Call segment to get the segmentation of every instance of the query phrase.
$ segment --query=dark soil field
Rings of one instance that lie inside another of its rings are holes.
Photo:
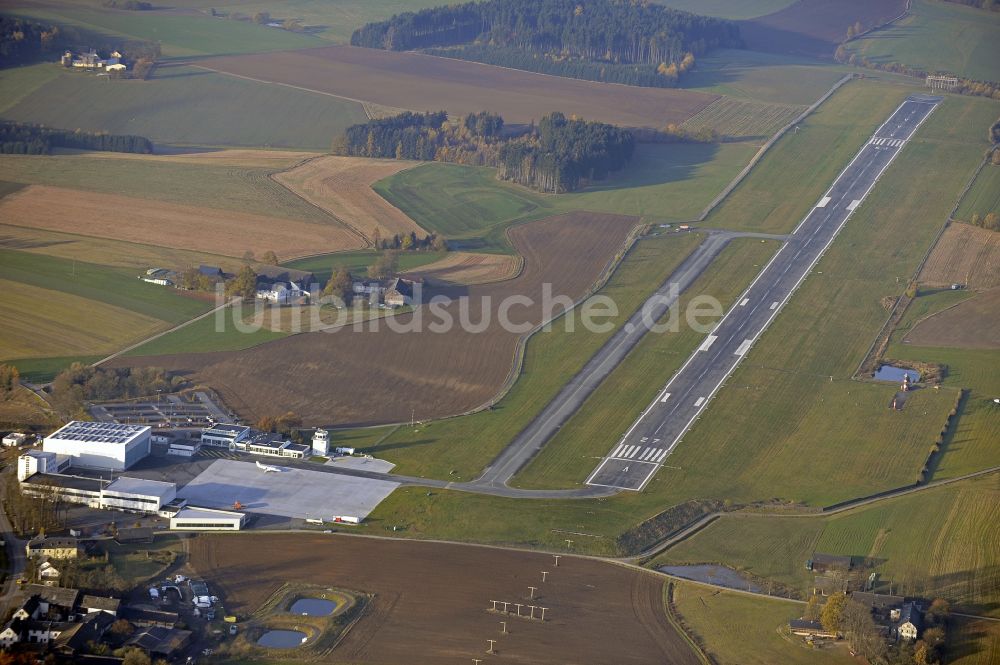
[[[485,110],[499,112],[508,123],[527,123],[553,111],[625,126],[660,128],[669,123],[681,123],[718,98],[713,95],[680,90],[637,87],[593,82],[531,73],[476,63],[419,54],[340,46],[291,52],[211,58],[197,63],[214,70],[270,82],[276,82],[387,106],[423,111],[445,110],[454,115]]]
[[[780,11],[740,23],[741,33],[748,49],[807,56],[825,59],[832,59],[838,44],[844,40],[848,27],[859,21],[865,29],[883,23],[900,15],[906,4],[905,0],[801,0]]]
[[[1000,349],[1000,288],[995,288],[978,294],[936,314],[918,323],[906,337],[904,342],[918,346],[977,349]]]
[[[377,321],[378,329],[344,327],[331,331],[298,334],[242,351],[115,359],[112,364],[151,365],[179,371],[217,390],[229,406],[248,419],[294,411],[309,425],[360,425],[437,418],[464,412],[485,404],[499,392],[510,374],[522,335],[563,310],[558,304],[546,315],[541,302],[547,283],[553,295],[575,300],[586,294],[623,245],[638,218],[596,213],[572,213],[514,227],[510,232],[511,243],[524,258],[524,268],[516,278],[492,284],[431,289],[426,295],[442,294],[453,298],[436,313],[427,305],[391,318],[394,327],[421,322],[420,332],[398,332],[389,328],[390,320]],[[515,294],[530,297],[534,304],[510,307],[507,319],[525,329],[511,332],[497,325],[502,299]],[[460,326],[462,306],[472,327],[487,321],[479,333]],[[443,333],[428,325],[442,321],[447,314],[455,324]]]
[[[563,557],[555,568],[552,555],[440,543],[396,541],[323,535],[200,535],[190,543],[190,565],[219,591],[228,610],[244,616],[253,611],[284,582],[304,582],[375,594],[364,616],[325,660],[330,663],[436,665],[443,663],[471,663],[473,658],[522,664],[695,665],[700,661],[666,619],[663,601],[663,580],[645,573],[594,560]],[[493,599],[547,607],[545,623],[488,612]],[[497,639],[495,656],[486,655],[487,639]],[[529,601],[529,584],[538,587],[535,601]],[[507,620],[507,635],[501,634],[501,620]],[[543,584],[541,571],[549,571]]]

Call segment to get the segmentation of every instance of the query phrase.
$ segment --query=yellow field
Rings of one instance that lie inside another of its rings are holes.
[[[76,296],[6,280],[0,280],[0,289],[4,294],[3,301],[4,323],[0,330],[0,349],[5,360],[20,358],[89,355],[113,352],[128,343],[153,334],[168,326],[165,322],[120,308]]]
[[[966,284],[969,288],[982,289],[1000,286],[1000,233],[961,223],[951,223],[937,243],[919,275],[919,282],[926,286],[947,286],[953,283]]]
[[[377,232],[383,239],[414,232],[421,236],[427,233],[400,210],[390,204],[371,188],[372,183],[418,164],[413,162],[334,156],[325,156],[310,160],[288,171],[276,174],[274,178],[294,193],[325,211],[371,240]]]
[[[428,280],[467,285],[490,283],[512,278],[517,275],[523,262],[520,256],[461,252],[452,252],[440,260],[407,273],[420,276]]]
[[[7,224],[182,249],[196,247],[205,252],[240,257],[248,250],[260,255],[272,249],[284,260],[309,255],[363,247],[362,239],[342,227],[233,211],[41,185],[31,185],[0,200],[0,216]]]
[[[58,417],[51,410],[47,403],[27,388],[21,387],[5,398],[0,398],[0,424],[7,426],[20,428],[29,427],[45,427],[58,426],[59,422]]]
[[[207,165],[221,165],[248,168],[273,168],[277,170],[290,168],[305,160],[316,156],[316,153],[281,150],[227,149],[222,150],[160,154],[149,155],[145,154],[100,152],[88,153],[88,157],[117,160],[129,159],[147,162],[168,162]]]

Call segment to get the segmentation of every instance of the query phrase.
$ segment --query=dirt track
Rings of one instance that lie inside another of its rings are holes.
[[[214,70],[266,81],[280,83],[388,106],[424,111],[444,110],[461,115],[486,109],[500,113],[507,123],[527,123],[553,111],[626,126],[663,128],[668,123],[681,123],[716,99],[715,95],[672,89],[625,86],[549,76],[475,63],[419,54],[340,46],[256,55],[226,56],[201,60],[197,64]]]
[[[489,285],[452,288],[445,293],[454,299],[440,310],[456,323],[446,332],[435,332],[428,325],[443,318],[422,307],[413,313],[394,316],[393,323],[402,326],[422,322],[421,332],[394,332],[383,319],[376,330],[341,328],[336,331],[299,334],[242,351],[115,359],[114,364],[153,365],[184,373],[218,390],[229,405],[248,419],[294,411],[309,425],[354,425],[429,419],[460,413],[487,403],[502,387],[511,369],[522,332],[510,332],[496,325],[501,299],[514,294],[529,296],[535,302],[530,306],[516,305],[508,311],[511,323],[539,325],[544,320],[541,302],[544,285],[550,283],[552,295],[564,294],[574,301],[587,292],[622,245],[637,218],[593,213],[572,213],[513,228],[509,236],[524,260],[524,268],[517,278]],[[474,326],[488,320],[480,333],[460,327],[462,305],[467,305],[466,319]]]
[[[443,663],[471,663],[473,658],[525,664],[696,665],[699,661],[667,621],[663,607],[663,581],[651,575],[594,560],[562,558],[554,568],[552,555],[437,543],[396,541],[323,535],[249,534],[218,536],[201,535],[191,542],[191,565],[220,590],[228,610],[244,615],[253,611],[284,581],[298,581],[335,586],[376,595],[366,615],[327,659],[333,663],[436,665]],[[492,599],[546,606],[546,622],[524,620],[487,612]],[[485,656],[487,638],[497,639],[497,656]],[[528,601],[528,585],[538,586],[537,601]],[[507,620],[508,635],[501,634],[500,620]],[[541,583],[542,570],[550,572]]]
[[[419,162],[368,159],[355,157],[325,156],[310,160],[291,170],[275,174],[274,179],[310,203],[323,209],[339,220],[355,229],[371,241],[377,231],[384,240],[396,234],[405,235],[415,231],[422,238],[427,232],[401,211],[387,202],[370,187],[373,183],[414,165]]]
[[[195,248],[202,252],[238,257],[249,249],[259,255],[269,250],[275,251],[282,259],[362,247],[362,240],[346,228],[334,224],[320,224],[198,206],[176,204],[133,197],[39,185],[31,185],[0,201],[0,217],[6,224],[179,249]]]

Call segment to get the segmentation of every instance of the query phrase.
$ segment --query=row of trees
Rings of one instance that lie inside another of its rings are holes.
[[[389,238],[382,238],[380,231],[376,229],[373,236],[373,244],[376,249],[387,250],[418,251],[422,250],[447,251],[447,243],[444,238],[436,234],[425,234],[421,239],[414,230],[407,234],[395,234]]]
[[[940,662],[946,636],[945,630],[950,610],[948,602],[943,599],[935,599],[924,614],[925,626],[920,639],[913,644],[903,639],[891,646],[883,637],[873,617],[871,608],[854,600],[842,592],[832,594],[821,606],[819,596],[811,596],[804,617],[813,620],[819,619],[825,630],[842,634],[851,646],[852,650],[873,665],[932,665]]]
[[[896,62],[881,62],[870,60],[864,56],[849,52],[845,46],[840,45],[835,52],[834,57],[838,62],[874,70],[890,72],[918,78],[924,78],[930,73],[923,69]],[[979,81],[958,76],[958,83],[954,92],[974,96],[980,96],[1000,100],[1000,83],[987,81]]]
[[[37,59],[47,53],[58,49],[60,45],[60,31],[58,27],[45,25],[25,19],[7,16],[0,16],[0,63],[11,64]]]
[[[974,212],[970,217],[970,222],[972,225],[994,231],[1000,231],[1000,216],[995,212],[991,212],[981,216],[979,212]]]
[[[154,147],[148,138],[134,135],[123,135],[54,129],[32,124],[9,122],[0,122],[0,154],[50,154],[53,147],[59,147],[89,150],[150,154]]]
[[[445,112],[419,114],[407,112],[399,115],[349,127],[335,145],[335,153],[355,156],[446,161],[498,167],[498,178],[516,182],[542,191],[559,193],[574,190],[586,181],[602,179],[625,166],[634,152],[635,139],[631,132],[608,124],[566,118],[562,113],[551,113],[521,136],[502,137],[503,120],[498,115],[485,112],[469,115],[456,125],[449,123]],[[400,241],[400,248],[407,248],[405,235]],[[416,245],[417,238],[413,234],[409,245]],[[434,241],[429,236],[423,242]]]
[[[576,0],[486,0],[398,14],[385,21],[370,23],[353,32],[351,43],[356,46],[394,50],[405,50],[474,45],[457,51],[452,55],[500,65],[596,80],[614,80],[642,85],[674,85],[681,64],[688,55],[697,56],[714,47],[738,47],[743,45],[736,22],[669,9],[653,3],[612,0],[590,0],[584,4]],[[611,67],[588,67],[580,63],[605,63]],[[676,65],[672,73],[666,72],[671,65]],[[617,67],[622,65],[638,65],[643,67]],[[531,59],[530,54],[546,56]]]
[[[176,392],[186,386],[186,381],[181,376],[171,376],[162,368],[155,367],[117,368],[107,368],[93,367],[77,362],[56,376],[53,382],[51,391],[53,403],[63,412],[76,413],[85,400],[101,400],[124,399],[156,395],[160,393]]]

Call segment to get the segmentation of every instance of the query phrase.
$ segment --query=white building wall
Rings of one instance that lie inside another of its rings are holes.
[[[122,444],[90,440],[76,440],[58,439],[49,437],[44,440],[43,450],[73,457],[72,465],[87,468],[125,470],[150,454],[151,446],[150,432],[147,430],[130,442]]]

